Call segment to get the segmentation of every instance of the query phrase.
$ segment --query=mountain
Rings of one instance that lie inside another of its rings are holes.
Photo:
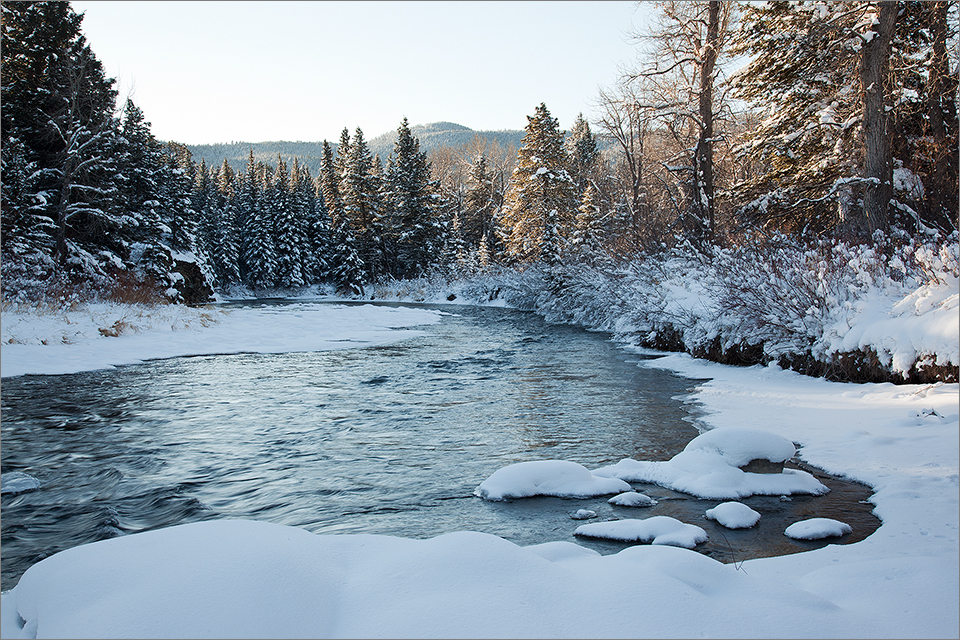
[[[245,169],[249,151],[253,151],[254,159],[274,167],[278,153],[289,166],[295,156],[308,166],[313,176],[318,174],[322,158],[323,142],[283,141],[272,141],[256,143],[238,142],[203,145],[186,145],[193,155],[195,162],[205,161],[208,167],[217,168],[225,159],[237,172]],[[496,142],[502,147],[519,147],[524,134],[523,130],[477,131],[452,122],[436,122],[423,125],[410,126],[411,133],[419,140],[421,150],[429,153],[435,149],[445,146],[457,148],[467,145],[477,136],[491,143]],[[384,165],[393,149],[397,131],[389,131],[366,141],[372,156],[379,155]],[[338,146],[336,142],[330,141],[335,154]]]

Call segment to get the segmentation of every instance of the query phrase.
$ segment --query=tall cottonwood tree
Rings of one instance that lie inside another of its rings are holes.
[[[643,64],[628,74],[631,79],[642,81],[644,102],[639,106],[662,127],[670,131],[680,146],[681,162],[670,162],[671,169],[681,175],[680,183],[684,194],[684,227],[688,238],[701,245],[713,243],[717,222],[715,143],[722,132],[718,127],[726,100],[720,92],[719,73],[731,41],[736,8],[734,3],[711,0],[691,2],[657,2],[657,22],[652,28],[634,34],[638,42],[648,45],[642,53]]]

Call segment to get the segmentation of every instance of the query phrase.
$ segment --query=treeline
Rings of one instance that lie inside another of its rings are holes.
[[[300,160],[269,165],[250,154],[244,170],[196,163],[184,145],[157,142],[142,112],[129,99],[116,114],[116,91],[80,32],[81,17],[62,1],[3,4],[2,239],[3,290],[5,297],[87,283],[102,288],[132,282],[185,302],[204,299],[211,286],[224,291],[237,285],[256,290],[330,284],[343,293],[360,294],[369,283],[439,271],[477,272],[495,264],[523,269],[532,264],[610,268],[625,259],[686,245],[708,257],[725,248],[760,244],[784,234],[802,242],[892,243],[928,239],[957,241],[957,73],[946,54],[956,37],[956,2],[774,2],[761,5],[715,2],[658,2],[659,22],[637,38],[643,46],[639,64],[601,94],[597,133],[581,115],[565,133],[543,103],[534,109],[518,150],[482,143],[423,152],[404,118],[387,161],[371,153],[360,129],[343,131],[336,149],[325,141],[317,176]],[[750,61],[730,77],[723,76],[729,60],[739,56]]]

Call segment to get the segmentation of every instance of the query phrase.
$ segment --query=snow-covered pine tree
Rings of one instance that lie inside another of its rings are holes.
[[[349,154],[344,163],[339,187],[343,205],[343,215],[351,228],[356,250],[366,272],[367,281],[371,281],[387,273],[383,248],[383,234],[379,188],[376,178],[372,174],[373,162],[361,129],[357,127],[352,141],[348,142]]]
[[[600,207],[597,203],[599,196],[592,183],[588,183],[583,195],[576,219],[576,223],[570,248],[576,260],[595,266],[597,262],[604,254],[601,241],[603,230]]]
[[[303,251],[307,248],[307,237],[304,214],[295,198],[286,164],[278,154],[276,169],[269,185],[265,199],[272,219],[276,258],[275,283],[278,287],[291,288],[298,288],[308,284],[303,271]]]
[[[161,219],[161,203],[165,196],[165,168],[166,158],[162,146],[153,136],[142,112],[129,98],[123,109],[121,130],[113,151],[114,158],[119,170],[119,181],[114,203],[118,214],[126,214],[138,221],[132,235],[131,258],[137,267],[161,291],[169,291],[174,284],[170,274],[173,267],[173,259],[169,245],[169,229]]]
[[[396,229],[396,262],[392,270],[395,276],[406,278],[419,276],[439,257],[442,247],[443,231],[437,216],[437,196],[425,152],[420,151],[419,142],[411,133],[407,119],[404,118],[397,130],[397,138],[389,161],[385,179],[387,204]]]
[[[577,186],[577,193],[582,195],[590,182],[599,178],[601,156],[597,141],[582,113],[579,113],[574,123],[567,141],[571,175]]]
[[[327,252],[330,240],[330,226],[322,195],[317,197],[315,183],[306,164],[300,164],[295,158],[291,172],[291,199],[303,220],[305,235],[305,244],[302,254],[304,277],[308,284],[319,283],[325,279],[329,267]]]
[[[277,261],[273,237],[272,219],[263,197],[265,185],[264,175],[265,167],[256,161],[251,150],[248,158],[247,169],[243,178],[243,188],[239,200],[244,227],[242,232],[244,237],[243,249],[244,283],[252,289],[265,289],[274,285]]]
[[[533,116],[529,116],[523,140],[501,214],[507,253],[514,262],[522,264],[545,259],[553,259],[574,221],[577,198],[575,184],[568,170],[569,162],[564,148],[563,132],[542,102]],[[552,252],[547,255],[541,254],[545,250]]]
[[[856,240],[868,240],[874,230],[885,230],[890,211],[909,214],[914,229],[923,229],[924,221],[892,189],[894,165],[908,170],[900,177],[924,174],[922,154],[913,154],[910,137],[934,128],[933,122],[946,111],[935,86],[925,80],[939,76],[934,70],[934,53],[936,14],[928,14],[927,3],[853,2],[779,2],[746,6],[737,52],[753,58],[735,79],[739,95],[762,108],[762,116],[740,152],[762,168],[760,172],[736,186],[741,224],[808,234],[840,233]],[[931,88],[941,106],[931,121],[922,106]],[[928,222],[938,227],[944,224],[943,216]],[[892,196],[893,209],[884,211]]]
[[[234,171],[225,158],[214,178],[215,191],[211,199],[213,212],[217,214],[214,223],[214,244],[210,256],[216,266],[216,271],[219,287],[224,288],[240,284],[241,280],[239,261],[240,257],[237,219],[236,182]]]

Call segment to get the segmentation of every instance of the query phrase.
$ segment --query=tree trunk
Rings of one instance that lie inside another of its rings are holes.
[[[718,53],[717,49],[719,36],[720,2],[716,0],[708,2],[708,14],[707,33],[700,65],[699,115],[700,129],[694,166],[693,210],[699,213],[703,241],[710,243],[714,241],[715,219],[715,195],[713,161],[714,114],[713,109],[713,77]]]
[[[878,23],[874,25],[872,39],[863,46],[860,73],[863,93],[864,177],[871,181],[864,188],[862,223],[853,231],[863,240],[868,240],[876,230],[887,230],[889,204],[893,194],[892,173],[892,152],[889,132],[891,120],[888,110],[886,85],[888,73],[892,38],[897,20],[898,10],[897,2],[892,0],[879,1]]]

